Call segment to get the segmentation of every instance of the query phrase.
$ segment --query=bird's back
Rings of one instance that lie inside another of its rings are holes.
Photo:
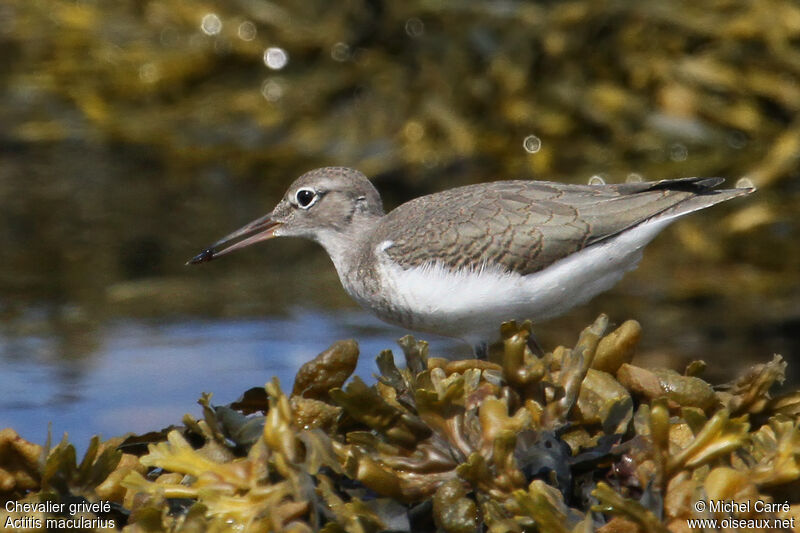
[[[388,214],[370,240],[372,247],[386,242],[384,251],[394,263],[405,269],[436,263],[451,270],[497,267],[523,275],[534,273],[573,253],[600,242],[654,217],[676,217],[752,191],[748,189],[711,190],[724,180],[720,178],[683,178],[654,182],[596,185],[576,185],[531,181],[502,181],[461,187],[411,200]]]

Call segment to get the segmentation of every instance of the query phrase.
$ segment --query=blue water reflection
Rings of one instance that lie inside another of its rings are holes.
[[[228,404],[250,387],[261,386],[276,375],[285,389],[291,390],[294,374],[301,365],[338,339],[357,338],[362,353],[356,374],[368,379],[377,371],[374,359],[381,350],[392,347],[399,364],[404,359],[394,341],[407,332],[383,324],[371,316],[358,311],[339,312],[335,315],[299,310],[287,317],[231,320],[141,321],[128,319],[113,322],[99,328],[92,343],[92,353],[76,361],[49,362],[34,354],[49,351],[41,345],[58,341],[41,337],[15,338],[0,337],[0,427],[12,427],[28,440],[44,444],[50,422],[56,441],[67,431],[72,442],[82,450],[91,436],[98,433],[106,438],[130,432],[141,433],[179,423],[184,413],[200,416],[200,409],[195,402],[203,391],[213,392],[213,404]],[[466,348],[448,339],[431,340],[432,353],[463,353]],[[26,352],[34,356],[21,357]]]

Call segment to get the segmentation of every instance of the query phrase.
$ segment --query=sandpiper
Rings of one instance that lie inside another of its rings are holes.
[[[257,242],[280,236],[306,237],[322,245],[332,260],[342,284],[350,297],[385,321],[408,329],[461,338],[484,354],[487,343],[498,337],[499,323],[512,319],[530,319],[535,322],[557,316],[613,286],[641,260],[643,247],[671,222],[686,214],[752,192],[754,188],[711,190],[725,180],[721,178],[690,178],[619,184],[578,185],[533,181],[501,181],[465,186],[417,198],[385,214],[379,192],[360,171],[332,166],[311,171],[296,179],[277,206],[268,214],[231,233],[190,260],[191,264],[205,262]]]

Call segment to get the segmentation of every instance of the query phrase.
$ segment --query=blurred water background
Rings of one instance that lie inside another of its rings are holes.
[[[636,317],[645,329],[638,357],[650,363],[680,369],[691,359],[706,359],[709,379],[728,379],[743,367],[780,352],[789,360],[790,382],[800,383],[800,223],[800,5],[793,0],[617,1],[518,2],[349,0],[344,2],[132,0],[0,0],[0,427],[12,426],[27,439],[43,443],[50,421],[56,438],[65,430],[80,447],[95,432],[105,437],[175,424],[204,390],[223,403],[277,374],[287,388],[298,366],[339,338],[356,337],[362,344],[361,376],[370,376],[376,354],[404,333],[361,313],[343,292],[325,253],[312,243],[278,240],[200,267],[186,268],[184,261],[221,236],[269,210],[297,174],[322,165],[350,165],[372,176],[388,209],[414,197],[453,186],[495,179],[530,178],[584,183],[597,174],[609,182],[693,176],[747,177],[760,188],[757,194],[691,216],[660,236],[648,249],[641,266],[609,294],[535,329],[544,347],[574,342],[580,329],[602,311],[618,323]],[[435,355],[464,356],[469,350],[446,340],[433,344]]]

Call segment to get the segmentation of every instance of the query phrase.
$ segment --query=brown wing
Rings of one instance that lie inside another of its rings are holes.
[[[391,259],[405,269],[437,261],[453,270],[465,267],[499,266],[525,275],[541,270],[556,261],[574,252],[598,242],[701,195],[709,195],[708,202],[695,203],[694,210],[729,198],[710,198],[714,194],[725,193],[707,190],[724,180],[716,178],[685,178],[653,182],[590,186],[528,181],[508,181],[462,187],[412,200],[389,213],[373,239],[375,245],[388,240],[394,243],[385,250]]]

